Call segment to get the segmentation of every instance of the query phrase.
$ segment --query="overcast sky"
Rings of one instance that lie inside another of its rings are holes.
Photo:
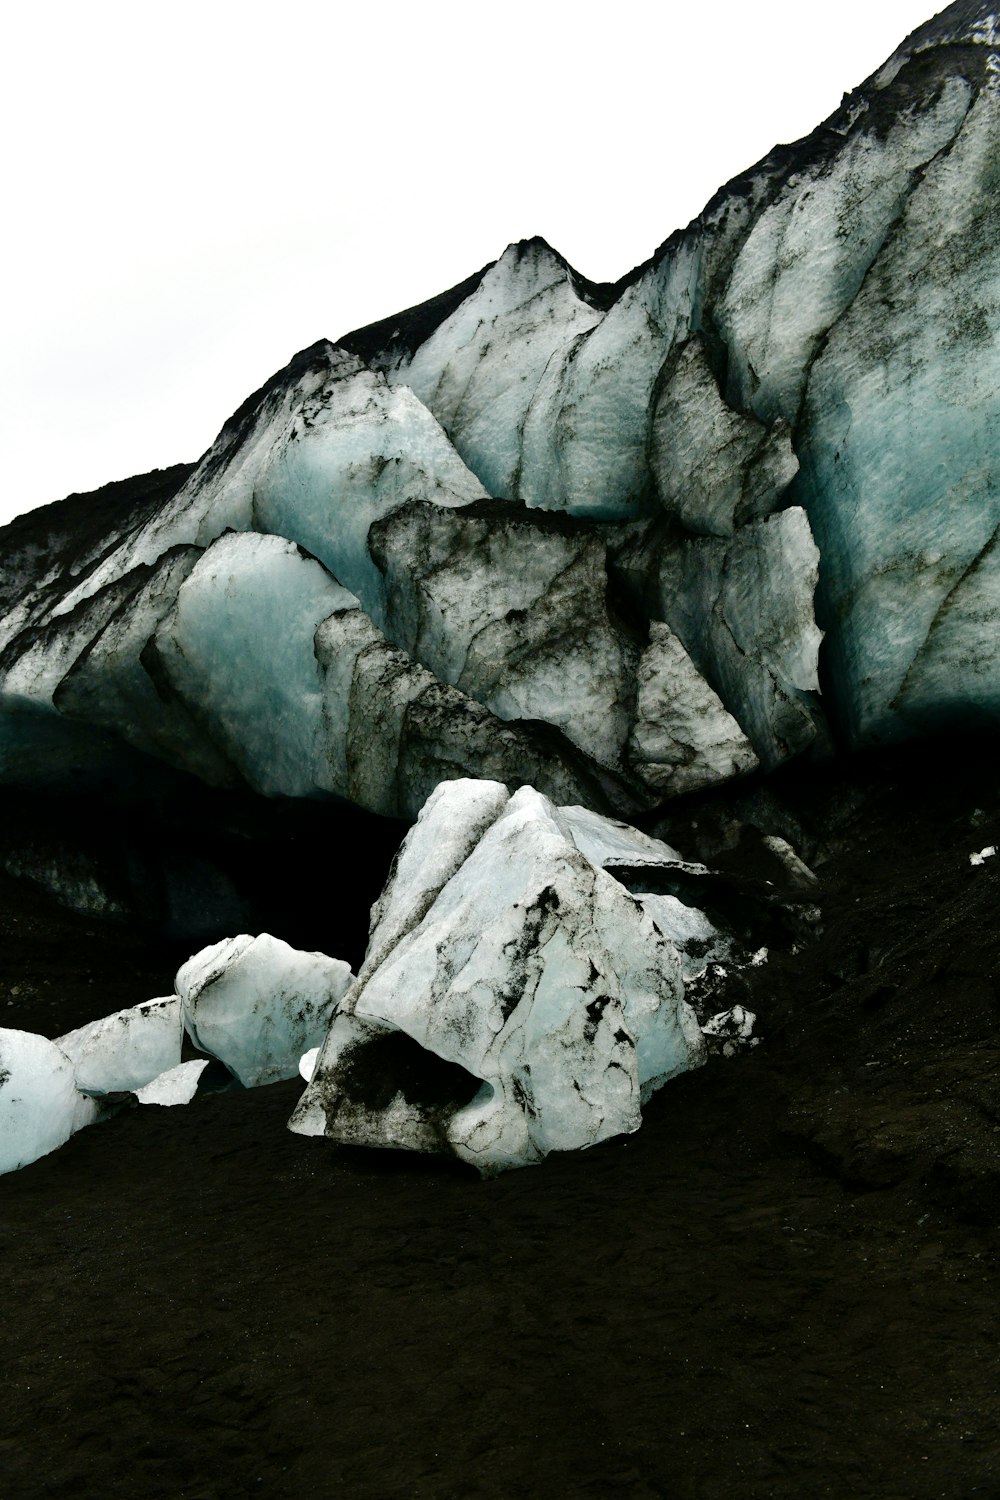
[[[509,241],[540,233],[591,279],[616,279],[700,211],[715,189],[772,147],[806,133],[937,7],[922,0],[842,0],[835,6],[786,0],[583,4],[549,0],[496,4],[303,1],[289,7],[211,0],[152,7],[114,0],[8,7],[0,76],[5,232],[1,242],[0,435],[3,445],[0,521],[69,492],[200,455],[239,402],[299,348],[390,314],[443,290],[498,256]]]

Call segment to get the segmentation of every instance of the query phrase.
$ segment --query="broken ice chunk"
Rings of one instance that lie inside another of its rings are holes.
[[[42,1036],[14,1029],[0,1029],[0,1175],[27,1165],[61,1146],[77,1130],[93,1122],[99,1111],[96,1103],[79,1092],[75,1084],[72,1063],[59,1046]]]
[[[301,952],[266,933],[254,938],[244,934],[206,948],[187,961],[178,972],[175,985],[183,1006],[184,1023],[194,1045],[223,1062],[246,1088],[295,1077],[302,1053],[323,1041],[336,1007],[353,979],[348,963],[317,953]]]
[[[76,1085],[83,1092],[96,1095],[137,1090],[180,1063],[182,1036],[181,1004],[176,996],[152,1000],[99,1019],[58,1038],[56,1043],[71,1061],[74,1069]]]
[[[201,1076],[210,1063],[208,1058],[179,1064],[167,1070],[142,1087],[135,1090],[135,1096],[140,1104],[170,1107],[188,1104],[196,1094]]]
[[[664,867],[683,864],[682,855],[662,841],[652,837],[629,825],[597,814],[582,806],[563,806],[558,809],[558,822],[577,848],[589,862],[599,868],[630,869]]]
[[[677,949],[647,909],[578,847],[576,837],[601,854],[640,854],[670,864],[672,851],[635,831],[572,808],[568,816],[529,786],[511,796],[494,782],[440,785],[405,842],[386,892],[376,908],[368,958],[333,1024],[290,1127],[299,1133],[370,1145],[449,1151],[487,1173],[535,1162],[552,1150],[578,1149],[639,1127],[641,1103],[667,1079],[703,1061],[704,1041],[684,994]]]
[[[974,853],[969,856],[971,866],[976,867],[981,867],[990,859],[996,856],[997,852],[997,846],[988,846],[978,853]]]

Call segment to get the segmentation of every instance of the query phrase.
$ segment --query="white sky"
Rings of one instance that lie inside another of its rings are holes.
[[[489,6],[447,1],[260,4],[258,0],[177,0],[169,7],[111,0],[7,7],[0,72],[5,233],[0,239],[0,522],[35,505],[130,474],[197,457],[243,398],[298,349],[407,307],[449,287],[500,254],[509,241],[540,233],[591,279],[617,279],[702,208],[716,188],[771,149],[808,132],[936,8],[935,0],[742,0],[576,3],[559,0],[508,0]]]

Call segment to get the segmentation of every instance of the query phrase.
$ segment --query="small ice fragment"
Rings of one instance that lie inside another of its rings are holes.
[[[201,1076],[210,1060],[206,1058],[180,1064],[167,1070],[144,1086],[134,1091],[139,1104],[169,1107],[188,1104],[196,1093]]]
[[[740,1004],[731,1009],[716,1015],[700,1029],[705,1037],[721,1039],[725,1042],[724,1055],[732,1055],[733,1044],[750,1042],[756,1018],[755,1013],[751,1012]]]
[[[988,846],[978,853],[974,853],[969,856],[971,866],[976,867],[983,866],[987,860],[997,856],[997,846]]]

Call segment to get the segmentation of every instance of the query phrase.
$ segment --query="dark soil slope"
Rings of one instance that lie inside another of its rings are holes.
[[[972,868],[968,855],[1000,840],[1000,783],[993,746],[950,745],[784,775],[755,806],[797,829],[821,876],[822,933],[798,953],[775,951],[735,995],[757,1010],[765,1043],[746,1059],[716,1062],[662,1091],[638,1136],[486,1183],[445,1163],[343,1151],[284,1131],[299,1085],[211,1096],[183,1110],[127,1110],[0,1185],[5,1297],[0,1488],[4,1500],[42,1496],[235,1500],[246,1496],[395,1497],[625,1496],[696,1500],[862,1496],[869,1500],[958,1500],[1000,1496],[997,1395],[1000,1355],[996,1225],[1000,1201],[998,1025],[1000,859]],[[168,989],[175,954],[64,915],[12,883],[0,889],[0,1003],[6,1023],[50,1031]],[[674,823],[694,841],[731,814],[735,801],[682,808]]]

